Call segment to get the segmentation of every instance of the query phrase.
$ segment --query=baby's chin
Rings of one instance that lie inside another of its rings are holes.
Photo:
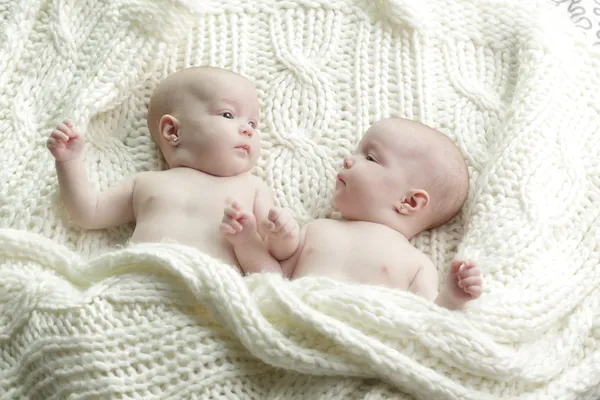
[[[220,176],[227,177],[234,176],[246,173],[252,170],[253,166],[252,164],[248,163],[247,164],[241,165],[230,166],[229,168],[224,168],[222,171],[222,175]]]
[[[368,221],[368,219],[366,216],[359,212],[354,212],[351,210],[346,210],[342,211],[338,209],[337,210],[339,214],[344,220],[351,221]]]
[[[208,174],[219,177],[230,177],[239,175],[251,171],[254,166],[254,164],[249,161],[236,160],[232,160],[232,162],[222,163],[217,164],[219,165],[207,165],[197,166],[196,168],[192,167],[193,168]]]
[[[335,209],[340,215],[343,219],[350,220],[355,220],[359,221],[364,220],[362,213],[355,207],[348,205],[344,204],[344,202],[340,201],[336,198],[334,198],[334,205]]]

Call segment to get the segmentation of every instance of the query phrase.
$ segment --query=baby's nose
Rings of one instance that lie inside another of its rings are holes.
[[[346,157],[343,162],[343,166],[346,170],[347,169],[351,168],[354,163],[353,159],[348,157]]]
[[[245,136],[252,137],[253,135],[253,130],[248,123],[240,126],[240,133]]]

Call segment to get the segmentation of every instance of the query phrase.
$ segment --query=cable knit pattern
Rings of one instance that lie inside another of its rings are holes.
[[[276,1],[22,0],[0,2],[0,229],[0,397],[14,399],[117,398],[364,399],[595,399],[600,391],[600,55],[553,2],[441,0],[314,0]],[[443,275],[455,253],[478,259],[486,278],[485,293],[463,313],[453,313],[406,292],[345,284],[316,276],[290,282],[269,273],[243,278],[221,262],[175,243],[126,245],[132,226],[87,233],[73,226],[59,201],[54,163],[44,144],[56,123],[68,117],[88,136],[84,163],[95,187],[101,190],[136,172],[161,168],[161,159],[146,130],[145,115],[150,92],[168,73],[193,65],[213,65],[235,70],[256,83],[262,107],[261,132],[264,150],[255,171],[274,189],[278,204],[292,208],[302,222],[332,215],[331,195],[336,170],[372,122],[391,114],[416,119],[437,128],[455,140],[469,163],[472,190],[461,214],[446,226],[420,235],[412,242],[430,256]]]

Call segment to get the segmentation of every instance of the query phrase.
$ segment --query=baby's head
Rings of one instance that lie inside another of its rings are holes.
[[[255,88],[251,82],[239,75],[227,70],[211,67],[192,67],[175,72],[162,81],[152,94],[148,109],[147,124],[152,137],[157,144],[170,168],[185,167],[196,169],[217,176],[233,176],[250,170],[255,164],[260,152],[260,142],[256,129],[259,117],[259,106]]]
[[[381,223],[399,231],[409,238],[423,231],[443,225],[454,217],[460,210],[466,199],[468,191],[468,172],[465,161],[456,145],[447,137],[441,133],[418,122],[399,118],[390,118],[376,122],[369,128],[359,144],[357,153],[344,160],[344,167],[339,173],[334,196],[335,205],[345,219]]]

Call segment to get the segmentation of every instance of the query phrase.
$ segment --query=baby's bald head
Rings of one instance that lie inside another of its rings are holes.
[[[147,124],[150,133],[155,142],[160,144],[159,121],[164,114],[175,114],[188,111],[184,106],[189,103],[190,97],[197,99],[207,99],[219,91],[228,92],[229,87],[233,86],[255,95],[253,84],[242,76],[230,71],[216,67],[204,66],[192,67],[179,70],[168,76],[158,85],[152,94],[148,105]],[[252,101],[256,100],[251,97]]]
[[[429,194],[429,204],[425,210],[427,215],[425,230],[440,226],[451,220],[460,210],[467,198],[469,183],[468,170],[464,159],[459,149],[447,136],[436,130],[419,122],[401,118],[390,118],[376,122],[370,129],[377,133],[388,148],[400,161],[397,165],[405,171],[409,186],[424,190]]]
[[[192,168],[216,176],[231,176],[246,172],[253,167],[260,154],[261,144],[257,129],[260,111],[256,89],[252,82],[240,75],[230,71],[214,67],[192,67],[176,71],[164,79],[153,92],[148,106],[147,123],[150,134],[160,150],[169,168],[182,167]]]

